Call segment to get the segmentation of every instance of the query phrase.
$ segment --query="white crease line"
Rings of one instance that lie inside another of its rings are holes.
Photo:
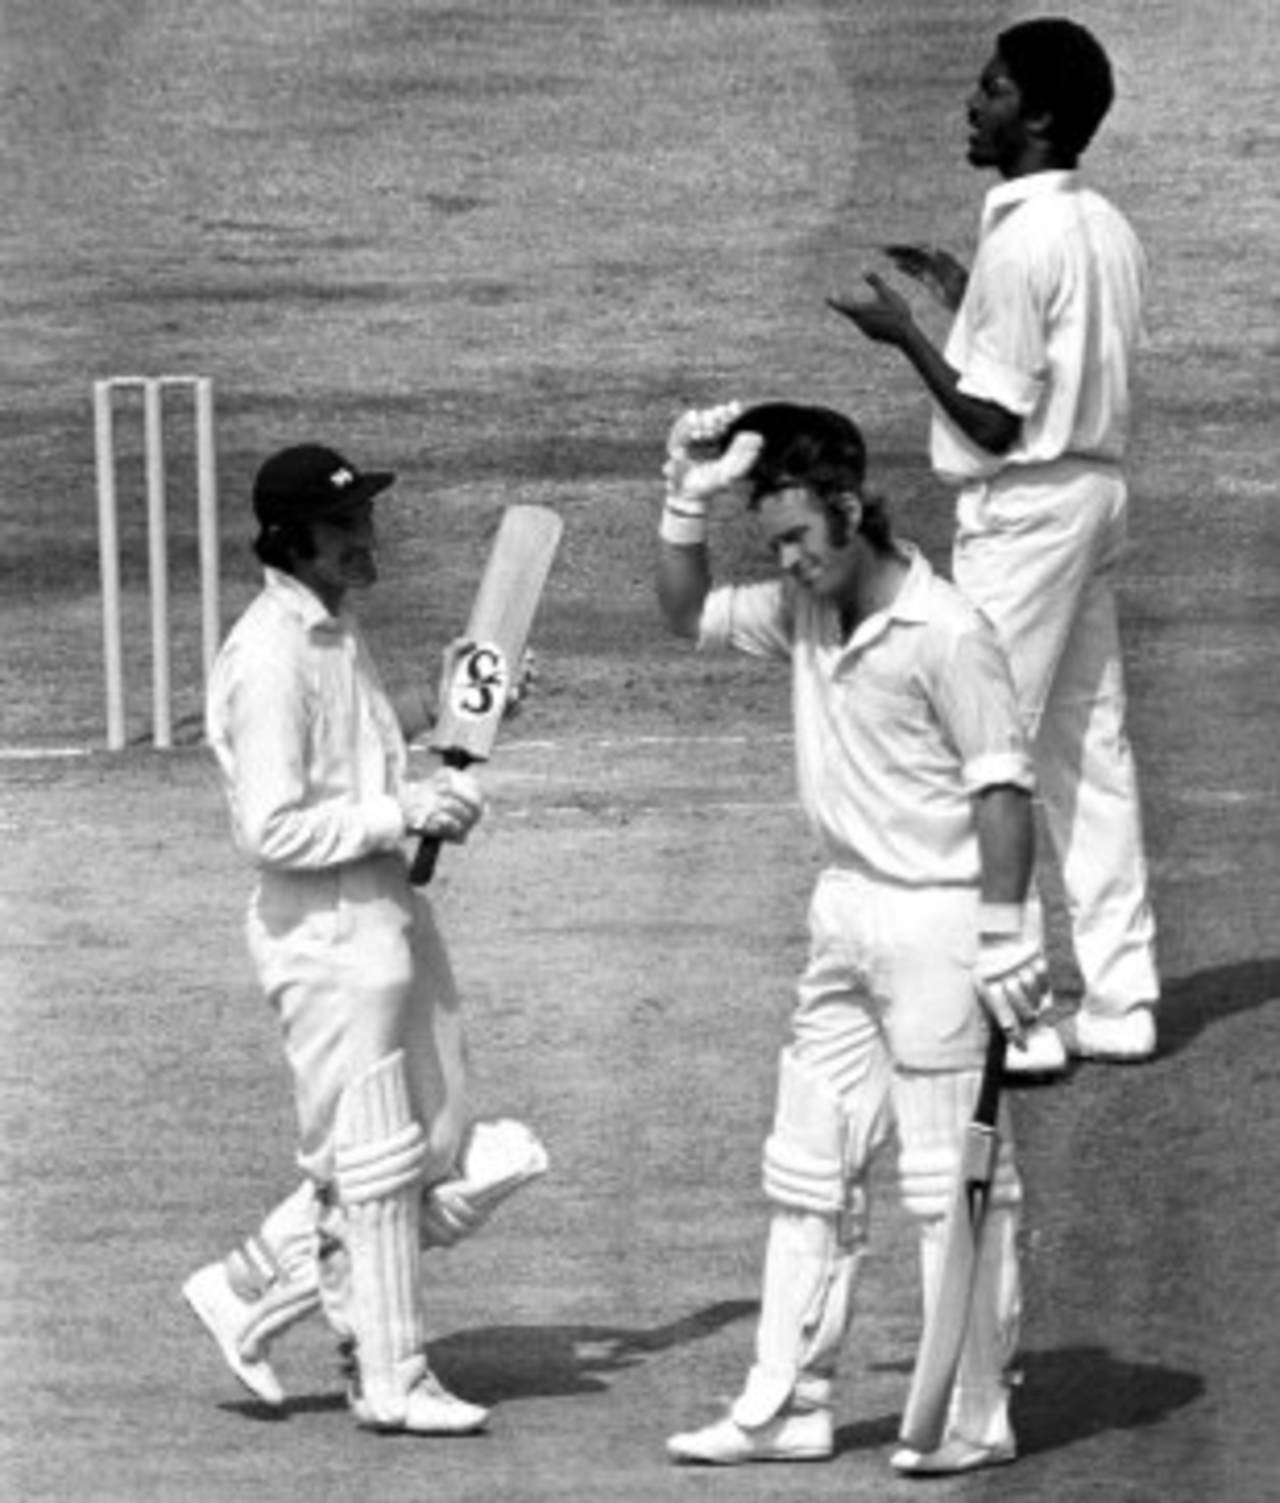
[[[494,760],[525,750],[542,751],[560,751],[566,748],[583,749],[605,749],[653,746],[730,746],[776,744],[790,744],[794,739],[791,733],[771,733],[750,735],[744,734],[700,736],[657,735],[653,736],[640,735],[627,737],[561,740],[528,740],[499,745]]]
[[[48,748],[0,747],[0,760],[23,761],[31,761],[51,759],[65,759],[92,756],[95,749],[91,747],[54,747]]]
[[[497,747],[495,762],[524,752],[545,753],[572,751],[625,749],[649,747],[677,747],[775,745],[790,744],[794,738],[790,733],[770,732],[757,734],[708,735],[702,736],[650,735],[512,741]],[[0,760],[21,761],[68,759],[100,755],[121,756],[133,749],[153,752],[157,749],[146,744],[127,748],[122,752],[111,753],[103,746],[0,746]],[[168,750],[177,753],[205,750],[201,743],[174,747]],[[413,754],[427,754],[428,748],[417,744],[410,749]]]
[[[496,816],[501,821],[531,819],[544,816],[599,818],[653,814],[672,815],[696,815],[702,813],[738,813],[757,814],[763,812],[794,811],[801,808],[797,800],[773,800],[769,801],[703,801],[683,803],[649,803],[645,802],[608,804],[596,803],[585,804],[557,803],[538,806],[502,807]]]

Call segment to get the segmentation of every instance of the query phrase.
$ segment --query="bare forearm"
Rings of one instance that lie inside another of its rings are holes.
[[[930,394],[950,419],[976,444],[993,454],[1005,454],[1016,440],[1020,429],[1020,419],[998,404],[970,396],[960,391],[958,373],[917,325],[912,322],[904,332],[898,347],[920,377]]]
[[[981,900],[985,905],[1021,905],[1025,902],[1034,870],[1035,842],[1031,797],[1025,790],[1009,785],[985,789],[976,797],[976,818],[981,867]]]
[[[678,635],[692,639],[697,638],[702,609],[711,584],[708,550],[705,544],[675,544],[660,539],[657,572],[657,590],[660,607],[668,626]]]

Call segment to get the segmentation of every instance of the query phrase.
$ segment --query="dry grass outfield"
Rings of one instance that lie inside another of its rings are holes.
[[[5,0],[1,121],[21,175],[0,222],[5,407],[0,416],[0,742],[6,748],[88,747],[102,738],[88,380],[124,370],[195,369],[218,381],[228,616],[252,593],[242,498],[266,447],[313,433],[402,472],[401,503],[383,508],[388,569],[365,618],[393,678],[418,673],[463,615],[498,506],[515,498],[553,503],[569,525],[539,631],[543,692],[490,774],[496,808],[470,850],[443,858],[437,890],[471,1011],[478,1086],[486,1108],[526,1114],[548,1137],[555,1174],[439,1269],[437,1360],[461,1391],[500,1405],[490,1438],[457,1444],[382,1442],[351,1430],[321,1331],[302,1332],[280,1359],[295,1402],[278,1424],[244,1402],[175,1298],[178,1282],[289,1186],[290,1122],[275,1042],[251,983],[238,929],[246,883],[202,752],[0,760],[4,1004],[0,1011],[0,1492],[24,1500],[454,1500],[877,1499],[915,1495],[885,1470],[916,1331],[910,1230],[887,1194],[839,1411],[841,1454],[832,1465],[703,1477],[667,1468],[661,1440],[734,1389],[749,1350],[763,1221],[755,1170],[814,865],[791,793],[784,682],[774,673],[698,661],[662,636],[649,590],[656,464],[666,423],[686,400],[792,394],[845,406],[860,416],[903,527],[944,561],[950,506],[922,465],[924,409],[910,377],[821,308],[825,291],[854,284],[878,239],[926,236],[968,250],[982,181],[962,167],[962,99],[1007,8],[937,0],[707,4],[635,0],[243,5]],[[1122,100],[1092,163],[1144,232],[1156,274],[1124,621],[1168,985],[1165,1057],[1142,1071],[1092,1069],[1018,1103],[1029,1189],[1024,1461],[998,1476],[928,1489],[940,1497],[1253,1503],[1274,1491],[1278,835],[1273,279],[1275,137],[1264,104],[1279,59],[1269,6],[1090,2],[1073,8],[1115,46]],[[127,530],[134,738],[145,742],[143,547],[136,516]],[[193,550],[184,534],[177,556],[179,719],[196,711]],[[756,568],[751,540],[728,518],[716,538],[722,559]]]

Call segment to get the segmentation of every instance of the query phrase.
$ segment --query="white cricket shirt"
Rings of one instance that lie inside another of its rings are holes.
[[[702,648],[730,647],[761,657],[790,657],[793,667],[793,699],[798,785],[802,804],[830,863],[855,867],[883,880],[912,886],[975,885],[981,870],[972,797],[983,788],[1009,783],[1030,790],[1034,778],[1007,664],[989,625],[952,585],[937,576],[918,549],[899,544],[910,557],[910,569],[893,604],[861,623],[849,641],[843,641],[838,609],[780,581],[714,588],[704,603],[699,642]]]
[[[408,756],[398,722],[356,623],[347,615],[331,616],[314,592],[289,575],[267,568],[264,589],[232,629],[214,665],[207,701],[206,728],[222,775],[238,846],[262,867],[311,871],[399,848],[404,820],[396,794]]]
[[[984,202],[979,242],[968,284],[945,347],[945,359],[960,373],[960,392],[996,403],[1023,419],[1019,439],[1007,453],[998,457],[975,444],[935,405],[931,431],[931,458],[936,474],[953,485],[986,478],[1007,467],[1051,462],[1065,456],[1117,462],[1124,456],[1130,420],[1132,361],[1142,336],[1142,304],[1146,272],[1144,253],[1128,221],[1106,198],[1082,185],[1075,171],[1048,171],[1010,180],[991,189]]]

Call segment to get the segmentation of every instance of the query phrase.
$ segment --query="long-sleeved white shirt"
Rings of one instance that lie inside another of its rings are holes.
[[[829,859],[892,882],[913,886],[977,885],[982,874],[973,799],[984,788],[1008,784],[1031,790],[1034,777],[1009,671],[990,626],[953,586],[936,575],[923,555],[906,544],[912,565],[895,600],[844,640],[837,608],[778,581],[715,588],[705,600],[701,620],[700,647],[732,647],[755,656],[789,658],[792,663],[797,772],[801,801]]]
[[[215,663],[207,699],[206,730],[221,772],[238,846],[261,868],[314,871],[398,848],[405,829],[397,795],[408,756],[398,721],[355,621],[343,613],[334,618],[310,589],[287,574],[267,568],[264,589],[232,629]]]
[[[959,372],[961,393],[994,402],[1023,420],[1019,437],[1007,453],[996,456],[975,443],[939,408],[933,409],[931,457],[936,474],[953,485],[984,479],[1008,467],[1047,463],[1066,457],[1118,462],[1123,456],[1130,426],[1132,363],[1142,337],[1142,305],[1146,272],[1143,250],[1129,222],[1106,198],[1081,184],[1075,171],[1048,171],[1008,180],[991,189],[984,202],[979,243],[965,294],[944,349],[945,359]]]

